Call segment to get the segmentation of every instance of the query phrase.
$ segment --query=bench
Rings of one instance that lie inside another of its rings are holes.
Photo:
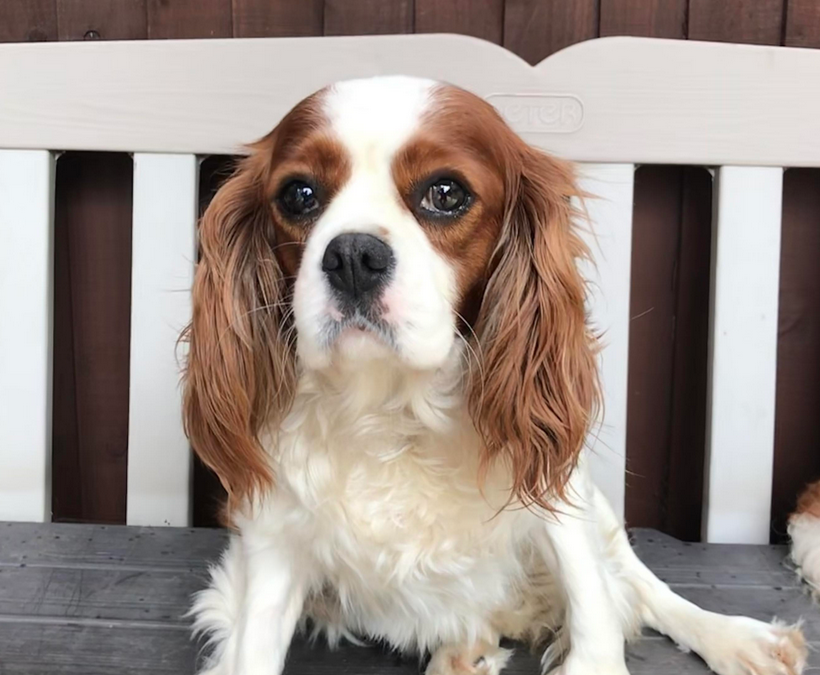
[[[0,398],[0,522],[0,586],[0,673],[191,672],[195,652],[181,614],[223,541],[223,532],[191,529],[191,454],[181,426],[176,337],[188,319],[196,240],[198,166],[204,155],[242,153],[242,144],[264,135],[300,98],[338,79],[401,72],[451,81],[488,99],[529,143],[580,163],[584,187],[597,197],[588,202],[596,266],[585,270],[592,283],[589,300],[592,322],[606,334],[601,358],[606,416],[592,441],[592,473],[618,512],[623,515],[632,202],[635,165],[647,163],[700,165],[714,171],[715,191],[708,418],[703,545],[686,545],[652,532],[635,532],[642,557],[677,589],[711,609],[792,620],[805,615],[809,640],[819,641],[817,615],[783,562],[785,550],[769,547],[782,183],[784,167],[820,167],[820,88],[820,53],[808,50],[627,38],[598,39],[563,50],[534,67],[498,46],[458,35],[0,45]],[[134,188],[127,527],[50,525],[51,451],[51,396],[54,166],[63,149],[133,152]],[[296,645],[290,672],[418,671],[415,662],[401,664],[375,650],[347,649],[336,655]],[[638,644],[629,652],[632,672],[703,673],[701,664],[654,637]],[[533,672],[534,664],[521,654],[512,668]]]

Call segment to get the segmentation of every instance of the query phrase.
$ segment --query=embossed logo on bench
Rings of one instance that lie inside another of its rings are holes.
[[[492,104],[516,131],[524,133],[571,133],[580,129],[583,123],[584,111],[582,101],[574,95],[501,94],[492,94],[485,99]]]

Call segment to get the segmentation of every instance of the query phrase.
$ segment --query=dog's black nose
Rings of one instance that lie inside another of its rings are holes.
[[[322,258],[322,268],[332,286],[350,300],[359,301],[385,284],[394,265],[394,256],[391,247],[376,236],[362,233],[346,233],[336,236],[328,245]]]

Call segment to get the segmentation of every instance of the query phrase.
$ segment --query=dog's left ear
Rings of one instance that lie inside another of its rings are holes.
[[[513,477],[513,492],[523,503],[554,510],[554,501],[567,498],[566,489],[599,402],[595,341],[586,323],[585,283],[575,264],[589,253],[574,228],[575,216],[572,199],[581,197],[572,166],[519,143],[507,177],[505,222],[476,325],[483,368],[475,370],[470,390],[470,407],[474,423],[484,442],[483,469],[500,460],[510,467]]]

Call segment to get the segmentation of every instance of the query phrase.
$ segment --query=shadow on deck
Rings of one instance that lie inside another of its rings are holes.
[[[195,669],[197,646],[190,640],[187,620],[182,618],[192,593],[201,588],[207,577],[207,563],[216,559],[226,539],[223,531],[105,526],[0,524],[0,675],[82,675],[191,674]],[[809,667],[820,668],[820,609],[813,605],[784,561],[786,550],[781,547],[735,546],[687,544],[650,530],[633,531],[637,551],[643,560],[676,591],[707,609],[769,620],[775,616],[790,622],[804,617],[806,637],[814,648]],[[292,675],[366,675],[379,673],[419,675],[417,659],[402,659],[374,648],[347,647],[332,653],[321,645],[311,648],[297,639],[292,648],[285,673]],[[628,666],[633,675],[693,674],[709,672],[697,657],[682,653],[664,638],[650,634],[628,649]],[[521,648],[505,673],[539,673],[538,659]]]

